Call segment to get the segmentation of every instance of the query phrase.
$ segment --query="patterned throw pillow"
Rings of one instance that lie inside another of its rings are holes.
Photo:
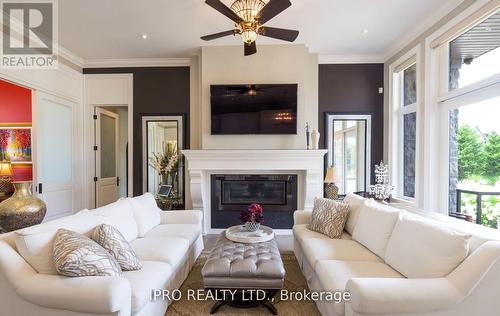
[[[314,207],[312,212],[311,221],[308,227],[308,229],[324,234],[331,238],[341,238],[349,213],[349,206],[346,204],[332,200],[323,198],[316,198],[314,202]]]
[[[110,225],[102,224],[95,228],[92,235],[92,239],[95,241],[113,256],[119,264],[122,270],[125,271],[139,270],[142,266],[140,260],[130,245],[118,229]]]
[[[53,256],[56,269],[59,274],[71,277],[98,276],[111,276],[118,277],[122,274],[120,267],[116,260],[104,249],[94,241],[84,235],[64,229],[59,229],[56,234],[53,249]]]

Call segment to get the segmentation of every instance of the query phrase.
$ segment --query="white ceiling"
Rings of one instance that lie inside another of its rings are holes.
[[[209,42],[201,41],[200,36],[231,29],[234,25],[230,20],[199,0],[65,0],[59,2],[59,37],[60,45],[84,59],[168,58],[188,57],[195,54],[197,48],[204,45],[241,45],[241,40],[232,36]],[[359,56],[383,56],[395,45],[416,35],[458,4],[461,0],[291,0],[292,6],[265,25],[299,30],[300,34],[295,43],[305,44],[314,52],[324,55]],[[284,44],[280,40],[258,37],[257,44]],[[149,34],[147,40],[140,38],[143,33]],[[229,5],[232,1],[222,0]],[[368,34],[363,34],[364,29],[368,30]]]

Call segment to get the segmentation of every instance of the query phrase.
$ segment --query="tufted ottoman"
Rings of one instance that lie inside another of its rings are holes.
[[[210,314],[214,313],[222,306],[227,304],[234,307],[246,308],[250,307],[263,306],[277,316],[277,311],[271,302],[274,295],[283,288],[285,275],[285,271],[278,247],[274,240],[266,242],[251,244],[235,243],[225,238],[223,232],[210,254],[202,270],[203,281],[205,289],[215,290],[224,293],[216,297],[223,297],[211,308]]]

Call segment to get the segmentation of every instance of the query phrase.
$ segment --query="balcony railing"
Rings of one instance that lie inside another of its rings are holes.
[[[450,216],[466,220],[470,222],[474,222],[481,225],[483,224],[482,219],[482,200],[483,196],[500,196],[500,192],[496,192],[476,191],[470,190],[458,189],[456,190],[457,198],[457,212],[450,212]],[[462,213],[461,204],[462,198],[462,194],[469,194],[476,196],[475,216],[475,220],[472,215]]]

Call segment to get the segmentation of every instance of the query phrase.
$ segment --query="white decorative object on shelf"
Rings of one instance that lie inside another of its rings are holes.
[[[388,166],[381,161],[379,165],[375,165],[375,179],[376,185],[370,185],[369,190],[370,195],[374,196],[377,200],[384,200],[390,197],[394,188],[393,186],[389,184]]]
[[[319,149],[319,146],[320,134],[317,129],[313,129],[311,133],[312,150],[313,149]]]
[[[225,233],[226,238],[234,242],[243,243],[257,243],[269,241],[274,238],[274,233],[272,228],[262,225],[260,225],[260,229],[256,231],[252,232],[248,231],[243,225],[236,225],[238,226],[233,226],[227,229]]]
[[[306,149],[311,149],[310,142],[310,126],[308,122],[306,122],[306,128],[305,126],[306,136]]]

